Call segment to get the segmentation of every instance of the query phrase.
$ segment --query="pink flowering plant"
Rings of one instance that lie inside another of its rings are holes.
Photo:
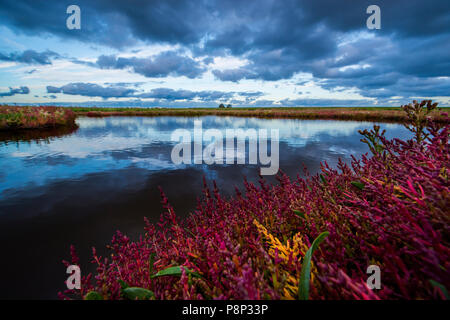
[[[165,209],[158,224],[151,224],[146,220],[145,232],[136,242],[119,232],[113,237],[110,247],[112,253],[107,257],[98,256],[94,248],[92,261],[97,267],[96,273],[83,276],[81,290],[69,290],[60,294],[61,298],[105,299],[446,299],[450,288],[449,209],[449,121],[436,123],[427,116],[437,107],[430,101],[417,102],[403,107],[409,119],[406,125],[415,135],[412,140],[387,139],[376,125],[373,130],[362,130],[363,142],[369,145],[371,152],[360,159],[353,158],[350,166],[340,161],[336,169],[324,163],[320,174],[292,180],[284,174],[279,175],[277,184],[271,185],[261,179],[259,186],[245,181],[245,192],[228,199],[223,198],[216,186],[211,190],[205,186],[202,199],[197,208],[188,218],[179,219],[162,192],[162,202]],[[368,276],[366,272],[369,265],[378,265],[381,271],[381,289],[370,289],[366,283]],[[72,261],[65,264],[78,264],[78,258],[72,246]]]
[[[5,106],[0,106],[0,130],[32,129],[35,128],[52,128],[60,126],[67,126],[65,125],[75,126],[75,120],[76,116],[74,112],[67,108],[46,106],[34,107],[29,106],[25,107]]]

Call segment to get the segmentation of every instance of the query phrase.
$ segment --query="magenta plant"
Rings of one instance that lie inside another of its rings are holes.
[[[145,232],[137,241],[133,241],[118,231],[110,245],[111,255],[105,258],[99,257],[93,248],[93,261],[97,266],[97,272],[83,277],[81,290],[61,293],[61,298],[73,297],[107,299],[311,299],[446,299],[450,288],[449,209],[449,126],[447,122],[438,124],[430,120],[422,121],[421,137],[406,141],[396,139],[388,140],[378,128],[361,132],[373,153],[358,159],[354,158],[350,165],[340,162],[335,170],[324,163],[320,174],[292,180],[285,175],[279,175],[277,184],[271,185],[261,180],[258,186],[244,181],[246,192],[229,199],[222,198],[216,186],[211,190],[205,186],[203,196],[195,212],[185,219],[179,219],[162,192],[162,200],[165,210],[158,224],[151,224],[146,220]],[[381,290],[370,290],[366,283],[368,276],[366,270],[369,265],[378,265],[381,271]],[[72,264],[78,264],[78,259],[72,246]],[[417,131],[412,112],[410,125]],[[421,112],[426,103],[420,105],[416,112]]]
[[[75,114],[71,109],[66,108],[46,106],[34,107],[29,106],[25,107],[5,106],[0,106],[0,130],[32,129],[37,128],[52,128],[62,126],[75,126]]]

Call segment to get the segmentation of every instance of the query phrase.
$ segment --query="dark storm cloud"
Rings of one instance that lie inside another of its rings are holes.
[[[78,95],[90,97],[101,97],[105,99],[112,98],[126,98],[154,99],[170,101],[187,100],[195,100],[206,102],[228,100],[234,97],[241,97],[250,100],[265,94],[261,92],[226,92],[211,90],[198,91],[184,90],[181,89],[177,90],[169,88],[157,88],[153,89],[148,92],[140,92],[135,89],[129,88],[131,86],[135,86],[135,84],[120,83],[100,85],[91,83],[70,83],[61,87],[47,86],[47,93],[52,94],[61,93],[71,95]]]
[[[129,97],[133,95],[136,91],[135,89],[131,89],[127,87],[111,85],[107,86],[102,86],[97,84],[89,83],[70,83],[61,87],[47,86],[47,93],[61,93],[69,95],[78,95],[90,97],[100,97],[105,99],[112,98],[116,98]]]
[[[48,65],[52,63],[51,58],[59,57],[59,54],[49,50],[40,53],[34,50],[27,50],[20,53],[10,53],[8,54],[0,53],[0,60],[5,61],[17,62],[21,63],[39,65]]]
[[[350,78],[327,79],[321,82],[322,87],[333,91],[340,88],[351,87],[357,88],[361,95],[366,97],[381,98],[385,98],[395,96],[406,97],[419,97],[448,96],[450,91],[450,78],[424,77],[418,77],[412,76],[406,77],[397,73],[388,73],[372,76],[368,75],[354,79]]]
[[[144,93],[139,95],[140,98],[151,98],[169,100],[183,100],[185,99],[190,100],[196,97],[196,93],[188,90],[177,90],[166,88],[157,88],[150,91],[151,92]]]
[[[6,97],[13,96],[17,94],[29,94],[30,92],[29,88],[25,86],[22,86],[18,88],[13,88],[11,87],[9,88],[9,92],[0,92],[0,97]]]
[[[362,94],[368,97],[389,97],[393,96],[410,97],[421,97],[444,96],[449,96],[450,90],[450,78],[441,79],[437,78],[428,78],[411,77],[407,78],[401,78],[393,85],[385,87],[377,87],[369,89],[362,89]]]
[[[111,85],[127,87],[133,86],[131,87],[136,87],[136,88],[141,86],[145,83],[143,82],[118,82],[114,83],[106,82],[105,85]]]
[[[224,1],[220,0],[200,1],[181,0],[173,1],[168,0],[136,1],[132,3],[120,0],[77,0],[82,16],[82,29],[76,31],[65,28],[66,9],[73,1],[1,0],[0,21],[19,32],[25,32],[29,34],[44,33],[54,34],[66,38],[76,38],[82,41],[118,47],[134,44],[137,40],[197,46],[203,39],[203,48],[207,51],[223,49],[230,50],[236,54],[246,53],[256,48],[265,51],[284,48],[293,48],[303,57],[318,57],[334,52],[336,43],[334,37],[337,33],[354,31],[364,29],[367,16],[366,9],[369,5],[373,4],[373,0],[349,1],[321,0],[266,0],[250,1],[232,0]],[[379,0],[375,2],[382,8],[382,28],[379,33],[389,35],[393,34],[403,37],[420,37],[448,33],[450,18],[448,1],[396,0]]]
[[[238,82],[239,80],[246,79],[253,79],[258,78],[258,73],[254,72],[251,71],[246,68],[235,68],[237,69],[217,70],[213,70],[212,72],[216,78],[217,78],[223,81],[227,81]]]
[[[185,76],[189,78],[196,78],[202,75],[206,69],[202,67],[193,59],[173,51],[166,51],[168,52],[163,52],[153,57],[142,58],[134,57],[129,58],[119,57],[112,55],[103,55],[98,58],[96,64],[92,65],[104,69],[122,69],[129,68],[134,72],[148,77]]]
[[[246,97],[253,98],[260,97],[266,94],[264,94],[264,93],[260,91],[255,91],[257,92],[241,92],[240,95]]]
[[[302,2],[301,7],[290,8],[291,2],[280,1],[278,6],[285,5],[287,10],[280,9],[276,4],[272,9],[264,32],[256,33],[254,38],[249,35],[247,26],[243,35],[239,35],[237,31],[222,32],[205,45],[206,50],[217,53],[219,49],[229,49],[235,55],[245,51],[249,64],[239,68],[226,70],[212,70],[217,79],[236,82],[242,79],[276,80],[289,78],[297,72],[311,72],[317,81],[324,80],[328,89],[335,90],[340,87],[355,88],[371,97],[395,96],[401,94],[415,95],[407,84],[409,78],[424,77],[425,84],[433,80],[427,77],[448,77],[450,73],[450,34],[450,3],[421,2],[415,1],[377,2],[382,11],[382,30],[372,31],[375,37],[370,39],[355,39],[343,45],[339,41],[344,32],[365,31],[365,10],[370,3],[363,1],[358,2],[346,1],[310,1]],[[439,84],[435,90],[428,86],[423,86],[430,90],[428,96],[438,93],[448,96],[446,89],[446,79],[434,79],[434,84]],[[425,92],[418,85],[416,94]],[[254,28],[258,28],[258,24],[248,23]],[[366,86],[372,86],[371,91],[367,90]]]
[[[190,100],[197,99],[201,101],[214,101],[222,99],[229,99],[236,93],[232,92],[210,91],[200,91],[180,90],[176,90],[168,88],[156,88],[147,93],[140,94],[138,97],[143,98],[149,98],[169,100],[175,101],[176,100]]]
[[[200,91],[180,90],[176,90],[168,88],[157,88],[153,89],[149,92],[137,95],[136,96],[140,98],[150,98],[168,100],[174,101],[179,100],[191,100],[196,99],[200,101],[206,102],[213,101],[226,101],[235,97],[239,97],[243,98],[247,101],[253,100],[256,98],[265,95],[261,92],[227,92],[211,90]]]
[[[45,1],[25,0],[18,2],[14,0],[1,0],[0,5],[0,21],[18,32],[22,32],[31,35],[39,35],[52,34],[67,39],[72,39],[119,48],[136,44],[138,40],[157,42],[190,44],[198,42],[201,36],[201,30],[207,27],[209,14],[207,6],[195,1],[173,1],[169,0],[136,1],[130,2],[119,0],[77,0],[76,4],[81,8],[81,30],[70,30],[66,28],[66,20],[68,16],[66,10],[68,6],[74,4],[73,1],[66,0],[56,1]]]
[[[61,93],[61,89],[60,87],[50,86],[45,87],[47,88],[47,93]]]
[[[374,101],[368,100],[344,99],[339,100],[337,99],[287,99],[280,101],[282,106],[334,106],[338,107],[345,106],[369,106],[374,105]]]
[[[367,97],[385,98],[389,95],[414,95],[425,93],[423,88],[428,88],[430,93],[445,94],[450,73],[450,1],[400,0],[373,0],[350,1],[322,0],[263,0],[253,1],[231,0],[178,1],[162,0],[129,2],[120,0],[77,1],[82,13],[82,30],[70,30],[65,27],[65,9],[73,2],[65,1],[1,0],[0,22],[16,32],[37,35],[51,34],[66,39],[76,39],[83,42],[122,48],[142,42],[171,44],[190,50],[202,63],[184,55],[174,52],[163,53],[153,58],[125,58],[118,56],[101,56],[96,63],[84,63],[107,69],[128,69],[148,77],[183,76],[190,78],[200,77],[214,56],[229,55],[245,58],[249,63],[239,68],[226,70],[211,70],[218,80],[235,82],[245,79],[259,79],[269,81],[288,79],[300,72],[312,73],[314,81],[331,90],[353,88]],[[366,26],[366,7],[376,3],[381,9],[381,30],[367,31]],[[360,31],[370,32],[374,38],[357,38]]]

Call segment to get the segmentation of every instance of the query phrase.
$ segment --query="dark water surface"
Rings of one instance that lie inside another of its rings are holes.
[[[143,229],[143,216],[155,222],[162,211],[158,186],[162,187],[179,216],[184,216],[195,208],[197,197],[201,196],[203,175],[209,183],[214,179],[224,194],[231,195],[236,185],[241,188],[244,175],[251,181],[257,181],[259,170],[258,165],[174,165],[170,156],[175,142],[170,141],[173,130],[183,128],[193,131],[194,120],[203,120],[203,129],[214,128],[223,131],[228,128],[278,129],[280,134],[279,143],[279,168],[292,177],[302,173],[304,164],[312,174],[319,170],[321,161],[326,161],[334,167],[340,157],[349,163],[351,154],[359,156],[369,150],[360,140],[358,129],[371,128],[373,123],[365,122],[310,120],[292,120],[216,117],[189,118],[181,117],[112,117],[107,118],[78,118],[79,129],[73,133],[53,138],[26,140],[0,136],[0,241],[1,255],[0,272],[2,276],[0,288],[0,298],[57,298],[57,292],[64,289],[65,267],[61,264],[61,259],[69,259],[69,246],[74,243],[85,266],[89,258],[92,246],[96,246],[100,253],[105,253],[104,247],[118,228],[134,239]],[[409,138],[406,130],[399,124],[381,124],[388,132],[387,137]]]

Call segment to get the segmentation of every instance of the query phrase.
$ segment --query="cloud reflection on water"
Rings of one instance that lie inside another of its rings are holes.
[[[80,127],[78,131],[70,135],[37,143],[29,142],[9,143],[0,147],[0,164],[4,172],[0,179],[0,198],[4,190],[22,189],[28,186],[44,185],[49,181],[78,179],[87,174],[120,170],[135,166],[151,171],[185,170],[186,165],[178,166],[173,164],[170,159],[170,153],[174,144],[171,140],[171,134],[175,129],[184,128],[193,131],[194,121],[200,118],[174,117],[157,117],[153,118],[135,117],[86,118],[76,120]],[[214,128],[225,134],[226,129],[248,128],[261,129],[278,129],[280,134],[280,168],[284,171],[295,162],[299,168],[303,160],[314,161],[337,161],[337,157],[349,158],[350,153],[360,154],[368,150],[359,141],[358,129],[371,128],[371,122],[335,121],[323,120],[267,119],[224,117],[201,117],[203,124],[203,130]],[[405,135],[405,130],[400,125],[388,124],[391,135]],[[249,155],[242,154],[237,156],[244,158]],[[236,166],[236,170],[242,170],[242,166]]]

